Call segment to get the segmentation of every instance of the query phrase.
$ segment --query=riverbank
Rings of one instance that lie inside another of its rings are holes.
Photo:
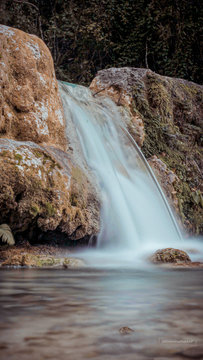
[[[24,241],[24,242],[15,246],[11,247],[7,246],[7,245],[0,247],[0,267],[18,268],[22,267],[33,268],[47,268],[45,269],[54,268],[79,268],[84,266],[85,264],[82,259],[74,258],[71,256],[72,254],[71,250],[66,247],[61,247],[50,245],[41,245],[33,246],[29,244],[29,242]]]

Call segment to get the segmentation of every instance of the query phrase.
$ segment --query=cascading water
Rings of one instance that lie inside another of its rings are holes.
[[[97,176],[101,198],[101,228],[96,245],[100,248],[111,248],[115,251],[120,250],[138,251],[142,246],[149,247],[154,244],[159,244],[164,247],[178,243],[181,237],[180,231],[167,202],[152,172],[143,155],[131,138],[124,126],[121,116],[115,104],[110,99],[99,97],[95,99],[89,89],[81,86],[72,86],[60,82],[60,90],[67,122],[67,134],[70,127],[75,127],[87,164]]]

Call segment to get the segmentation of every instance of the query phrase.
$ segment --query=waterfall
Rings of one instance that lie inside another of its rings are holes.
[[[159,185],[143,154],[127,131],[118,108],[110,99],[98,96],[94,97],[89,89],[81,86],[74,86],[61,82],[60,89],[67,125],[67,137],[70,132],[75,131],[79,141],[86,163],[97,179],[101,201],[101,227],[97,243],[98,248],[127,249],[134,251],[142,246],[149,246],[154,243],[160,244],[164,247],[175,244],[180,240],[181,234],[175,219]]]

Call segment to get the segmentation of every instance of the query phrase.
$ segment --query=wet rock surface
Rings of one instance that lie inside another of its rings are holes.
[[[130,328],[125,326],[126,327],[122,327],[119,329],[119,333],[123,335],[127,335],[133,333],[134,331],[134,330]]]
[[[128,130],[140,147],[143,145],[145,135],[144,130],[144,125],[143,120],[139,113],[135,110],[133,103],[133,99],[131,95],[131,89],[129,85],[129,78],[127,73],[121,69],[111,69],[107,70],[103,70],[99,71],[95,77],[90,85],[90,88],[95,96],[107,96],[111,98],[119,107],[120,111],[125,122]]]
[[[83,260],[73,256],[73,251],[66,246],[46,245],[37,245],[33,246],[27,241],[23,241],[15,246],[11,247],[6,245],[1,247],[0,256],[0,267],[12,268],[17,269],[22,267],[27,268],[45,268],[47,269],[52,268],[63,269],[80,268],[85,266],[85,262]]]
[[[161,249],[156,251],[154,255],[151,258],[151,262],[156,263],[184,263],[191,262],[191,260],[186,252],[182,250],[171,248],[167,248],[165,249]]]
[[[166,164],[155,155],[148,159],[148,163],[152,169],[162,188],[168,200],[170,205],[176,213],[180,215],[178,201],[176,187],[180,182],[180,180],[175,173],[168,168]]]
[[[8,267],[19,267],[40,268],[67,268],[65,269],[74,268],[79,268],[85,266],[85,264],[83,260],[75,258],[67,257],[62,257],[58,258],[54,256],[42,255],[24,254],[20,254],[22,255],[15,255],[10,257],[5,261],[1,263],[2,268],[3,267],[7,266]]]
[[[125,67],[127,68],[113,68],[99,71],[90,86],[96,96],[109,95],[121,107],[129,109],[131,118],[133,123],[133,116],[139,117],[141,123],[142,133],[138,131],[138,124],[133,128],[129,123],[128,130],[140,146],[142,146],[142,150],[147,158],[157,157],[156,164],[160,159],[167,167],[168,175],[171,179],[171,170],[179,180],[174,182],[173,186],[176,194],[168,199],[173,201],[173,207],[177,210],[180,215],[182,223],[186,230],[193,234],[203,234],[202,221],[203,212],[202,179],[202,150],[203,86],[181,79],[165,77],[157,74],[148,69],[144,69]],[[164,180],[165,184],[161,181],[165,191],[169,193],[171,188],[171,181]],[[153,160],[151,162],[152,166],[157,167]]]

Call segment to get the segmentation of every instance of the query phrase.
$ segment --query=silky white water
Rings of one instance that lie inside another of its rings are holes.
[[[60,88],[67,124],[67,135],[71,126],[75,128],[87,163],[97,177],[101,199],[101,228],[98,237],[97,245],[98,249],[107,249],[109,254],[119,251],[133,255],[143,249],[157,249],[158,245],[163,247],[172,246],[180,242],[181,235],[174,217],[163,194],[152,175],[146,161],[130,140],[116,105],[109,98],[93,97],[90,90],[81,86],[71,86],[61,83]]]

